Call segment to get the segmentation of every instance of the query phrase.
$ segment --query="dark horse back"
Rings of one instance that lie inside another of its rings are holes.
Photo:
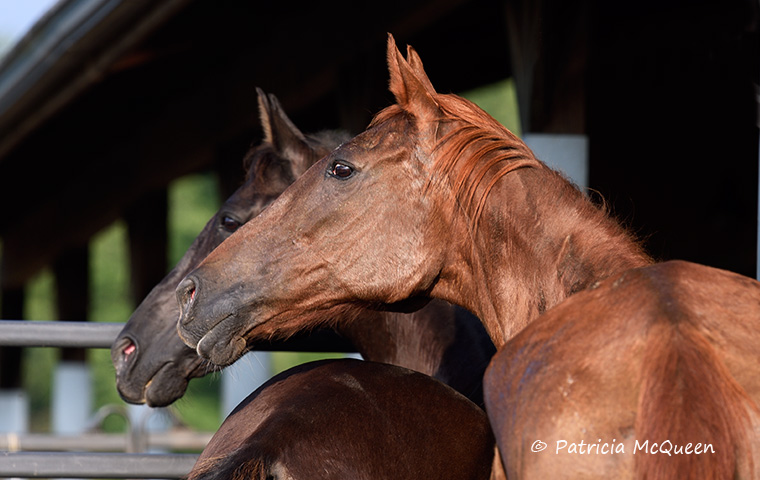
[[[396,366],[352,360],[326,360],[298,366],[275,377],[252,394],[229,416],[209,443],[188,479],[272,478],[315,479],[487,479],[490,474],[494,443],[487,417],[482,410],[453,389],[426,375]]]

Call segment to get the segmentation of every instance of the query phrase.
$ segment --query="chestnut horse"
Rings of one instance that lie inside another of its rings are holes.
[[[397,366],[346,359],[323,361],[300,365],[274,377],[248,397],[230,414],[204,450],[189,476],[188,480],[241,479],[387,480],[406,479],[489,479],[494,448],[494,440],[485,412],[456,391],[426,375]]]
[[[564,478],[571,477],[596,478],[697,479],[755,478],[752,461],[760,460],[760,375],[756,372],[760,363],[760,283],[743,276],[687,262],[673,261],[626,271],[578,293],[534,321],[510,341],[497,354],[487,372],[487,411],[497,436],[509,478]]]
[[[275,96],[266,94],[259,90],[259,110],[264,133],[264,143],[251,149],[244,158],[247,174],[244,182],[208,223],[174,269],[150,293],[137,308],[114,343],[111,354],[116,373],[116,386],[122,398],[131,403],[147,403],[152,406],[166,406],[184,395],[189,379],[204,375],[213,369],[179,339],[176,332],[176,320],[180,313],[174,291],[180,280],[220,243],[243,224],[257,215],[310,166],[349,137],[344,133],[327,131],[305,136],[289,119]],[[357,322],[339,322],[339,332],[351,342],[365,359],[404,366],[433,376],[450,385],[482,407],[482,376],[495,349],[478,319],[462,309],[442,302],[434,302],[423,309],[408,315],[391,312],[363,311],[360,316],[373,318]]]
[[[409,306],[431,296],[459,304],[478,315],[499,349],[545,311],[603,279],[652,262],[626,231],[559,174],[538,161],[524,143],[472,103],[454,95],[437,94],[411,47],[405,60],[389,36],[390,89],[398,102],[379,113],[367,130],[317,163],[260,215],[224,242],[178,285],[181,314],[178,325],[181,338],[214,363],[225,364],[238,357],[255,338],[300,331],[352,304],[389,309]],[[660,405],[678,426],[689,422],[683,410],[672,408],[691,393],[677,387],[688,376],[680,367],[673,375],[636,378],[639,383],[666,382],[652,388],[661,392],[671,388],[681,399],[655,398],[652,404],[638,402],[629,418],[639,418],[631,433],[641,442],[659,416],[642,416]],[[487,409],[497,412],[508,401],[500,396],[500,386],[514,380],[494,374],[488,377]],[[534,439],[511,437],[496,412],[492,420],[501,453],[512,452],[511,442],[528,442]],[[715,362],[695,357],[688,367],[703,375],[713,375],[723,359],[716,353]],[[690,401],[712,406],[728,393],[722,390],[700,389]],[[664,462],[653,478],[674,478],[699,472],[677,472],[680,462]],[[649,471],[652,455],[638,455],[627,466],[626,475]],[[620,459],[606,458],[598,464],[601,471],[585,472],[590,477],[608,478]],[[742,444],[735,434],[751,427],[724,422],[714,427]],[[503,459],[508,472],[534,457],[528,454]],[[567,423],[555,425],[568,430],[568,439],[588,425]],[[758,402],[745,377],[735,377],[736,383]],[[516,422],[546,424],[556,417],[538,419],[521,417]],[[701,287],[723,291],[718,277]],[[741,473],[747,457],[737,456],[733,469]],[[617,425],[622,419],[602,414],[600,419]],[[598,337],[594,345],[614,342],[615,338]],[[719,418],[719,413],[708,407],[705,418]],[[726,346],[727,355],[741,355],[741,350]],[[645,326],[647,315],[629,320]],[[721,462],[717,456],[705,456],[702,462]],[[541,402],[539,398],[526,397],[520,401]],[[569,476],[585,474],[579,471],[567,470]],[[733,321],[725,319],[726,328],[732,328]],[[576,400],[594,403],[593,397]],[[595,382],[578,376],[578,382]]]

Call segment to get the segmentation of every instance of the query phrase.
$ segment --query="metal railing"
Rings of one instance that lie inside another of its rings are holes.
[[[13,320],[0,320],[0,346],[43,347],[56,347],[109,348],[124,326],[124,323],[105,323],[62,321],[35,321]]]
[[[197,459],[197,455],[187,454],[157,454],[70,452],[0,452],[0,477],[10,477],[45,478],[49,477],[64,478],[180,478],[187,475]]]
[[[192,432],[185,430],[171,430],[167,432],[155,432],[145,433],[147,439],[140,440],[129,434],[84,433],[77,435],[65,435],[0,433],[0,477],[49,478],[182,478],[190,471],[197,458],[195,454],[161,453],[116,453],[112,451],[133,452],[142,447],[187,450],[202,449],[213,434]],[[35,347],[64,347],[109,348],[124,325],[120,323],[100,323],[84,322],[0,320],[0,346]],[[86,452],[57,450],[87,450]]]

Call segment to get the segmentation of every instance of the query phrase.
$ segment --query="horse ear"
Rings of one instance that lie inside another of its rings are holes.
[[[397,47],[393,36],[389,33],[388,38],[387,58],[390,77],[389,87],[399,105],[406,111],[420,119],[427,120],[434,120],[440,117],[440,109],[434,97],[436,93],[422,66],[422,62],[414,49],[408,46],[409,62],[405,59]]]
[[[304,135],[293,123],[285,113],[277,97],[271,94],[267,94],[257,87],[260,119],[264,134],[264,142],[271,144],[276,154],[290,163],[293,173],[296,178],[302,174],[311,165],[312,151]]]
[[[422,61],[416,51],[411,45],[407,45],[407,61],[414,72],[416,77],[423,85],[430,95],[435,95],[436,92],[423,67]]]

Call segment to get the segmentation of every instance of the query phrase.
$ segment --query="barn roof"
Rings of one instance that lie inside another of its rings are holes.
[[[757,5],[753,0],[647,1],[624,5],[596,1],[438,0],[242,2],[223,0],[64,0],[35,26],[0,65],[0,229],[4,253],[0,280],[5,287],[19,286],[66,250],[85,244],[93,234],[116,219],[152,208],[150,200],[174,178],[197,170],[214,169],[230,180],[239,176],[242,152],[258,134],[255,86],[276,94],[296,123],[307,131],[334,126],[360,131],[373,113],[390,102],[384,59],[386,32],[416,47],[439,91],[462,91],[515,74],[524,130],[586,133],[590,138],[591,185],[609,197],[617,213],[650,239],[656,255],[686,258],[753,274],[757,201],[757,131],[753,81],[757,83]],[[695,130],[706,122],[734,163],[732,175],[687,168],[709,158],[696,145],[706,137]],[[643,138],[654,139],[663,147],[638,156],[630,147]],[[703,237],[703,247],[692,246],[704,219],[722,232]],[[671,202],[678,214],[666,216],[655,197]],[[721,194],[695,195],[716,185]],[[725,245],[727,234],[742,246]],[[689,182],[679,181],[685,168]]]
[[[0,62],[0,131],[5,132],[0,139],[0,160],[34,130],[86,89],[91,87],[107,74],[115,62],[154,28],[182,6],[185,0],[149,1],[71,0],[56,4],[38,21]]]

